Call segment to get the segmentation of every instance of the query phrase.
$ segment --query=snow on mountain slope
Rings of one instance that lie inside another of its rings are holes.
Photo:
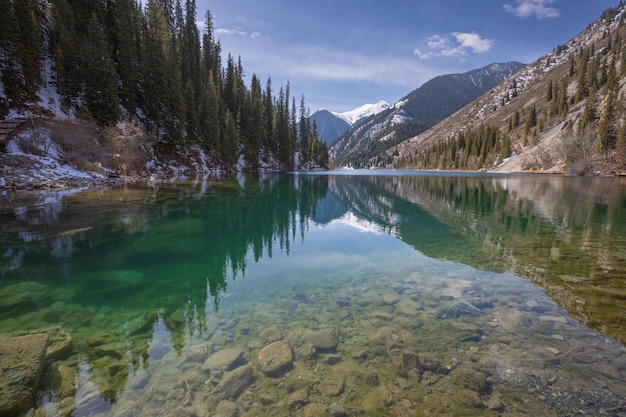
[[[372,115],[377,114],[391,107],[391,105],[385,101],[381,100],[374,104],[365,104],[350,111],[345,112],[341,113],[333,112],[335,116],[339,117],[347,122],[351,125],[355,125],[360,121],[364,120]]]

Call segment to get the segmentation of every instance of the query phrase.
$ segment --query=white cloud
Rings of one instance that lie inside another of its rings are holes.
[[[516,0],[516,5],[505,4],[504,7],[506,11],[518,17],[525,18],[534,15],[539,19],[552,18],[557,18],[561,15],[557,8],[548,5],[556,1],[554,0]]]
[[[256,32],[247,32],[240,29],[234,28],[219,28],[214,31],[217,36],[238,36],[247,37],[252,39],[256,39],[260,37],[262,33]]]
[[[476,33],[464,33],[456,32],[452,34],[455,37],[461,48],[467,48],[471,49],[475,53],[481,53],[489,51],[493,45],[493,40],[482,38]]]
[[[413,51],[416,56],[423,60],[439,57],[463,57],[468,55],[468,52],[477,53],[487,52],[492,48],[494,41],[490,39],[484,38],[475,33],[470,33],[454,32],[448,36],[436,35],[430,36],[426,43],[428,50],[422,50],[417,48]]]
[[[437,75],[434,70],[410,58],[385,55],[377,55],[371,56],[352,51],[332,49],[320,46],[284,45],[268,47],[242,43],[242,47],[234,49],[243,57],[244,68],[252,68],[255,73],[263,79],[267,76],[279,79],[302,79],[333,82],[367,82],[376,85],[389,85],[415,88],[417,78]],[[269,38],[264,37],[264,42]]]
[[[427,44],[429,48],[435,49],[439,48],[444,47],[447,42],[448,42],[446,38],[444,38],[439,35],[434,35],[430,37],[429,36]]]

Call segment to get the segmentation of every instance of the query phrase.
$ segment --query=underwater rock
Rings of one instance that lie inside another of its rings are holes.
[[[329,365],[333,365],[339,363],[342,359],[340,355],[334,354],[328,354],[325,358],[325,363]]]
[[[43,376],[41,382],[42,387],[53,390],[58,396],[60,398],[74,397],[76,393],[76,382],[78,378],[78,371],[73,367],[59,361],[56,361],[49,366]]]
[[[274,342],[266,346],[259,351],[258,360],[261,371],[270,376],[275,376],[286,370],[291,368],[294,358],[293,352],[291,346],[286,341],[283,340]]]
[[[287,406],[292,410],[301,408],[308,403],[308,393],[304,390],[297,390],[290,395],[287,400]]]
[[[184,355],[180,362],[181,365],[189,363],[203,363],[207,359],[209,352],[209,345],[206,343],[197,345],[191,347],[186,350]]]
[[[0,416],[10,416],[17,415],[33,406],[34,399],[45,361],[45,353],[49,338],[48,334],[33,334],[23,336],[7,337],[0,339],[0,383]]]
[[[230,349],[223,349],[216,352],[207,358],[202,367],[203,370],[212,371],[216,370],[229,371],[244,363],[243,354],[243,350],[239,348],[232,348]]]
[[[326,406],[320,403],[309,403],[304,407],[303,412],[304,417],[325,417],[330,416],[326,408]]]
[[[224,400],[219,402],[215,410],[217,416],[230,417],[235,417],[238,413],[237,405],[234,401]]]
[[[457,318],[463,315],[478,316],[482,316],[482,311],[477,307],[466,301],[461,300],[441,310],[437,316],[440,319]]]
[[[291,394],[287,400],[287,406],[292,410],[300,409],[301,408],[309,403],[309,396],[305,390],[297,390]]]
[[[213,391],[212,396],[216,401],[227,400],[235,400],[254,380],[252,367],[249,365],[245,365],[237,368],[225,374],[223,378]]]
[[[387,320],[389,321],[393,319],[393,315],[389,313],[384,311],[377,310],[373,312],[372,313],[372,317],[377,318],[379,318],[383,320]]]
[[[433,353],[427,352],[423,352],[418,354],[419,361],[421,365],[424,370],[433,371],[437,371],[441,365],[441,358]]]
[[[271,343],[282,339],[282,336],[280,330],[276,327],[274,325],[263,330],[259,333],[259,336],[267,343]]]
[[[406,299],[399,302],[395,305],[395,310],[396,314],[403,316],[409,317],[413,317],[417,316],[420,310],[419,304],[414,301]]]
[[[386,305],[392,305],[396,303],[401,300],[401,296],[400,298],[397,294],[391,293],[386,293],[381,296],[381,301],[380,299],[381,304]]]
[[[337,332],[335,328],[326,328],[320,330],[314,331],[310,333],[303,335],[302,340],[305,342],[310,342],[316,349],[321,350],[335,350],[339,343]]]
[[[340,396],[345,390],[345,379],[340,377],[336,377],[331,379],[328,379],[319,385],[319,393],[321,396],[321,398],[327,398]]]
[[[126,356],[127,346],[125,342],[113,342],[98,346],[97,346],[91,350],[90,355],[91,357],[96,358],[109,357],[117,359],[121,359]]]
[[[336,403],[332,403],[328,408],[328,411],[331,416],[332,417],[347,417],[348,415],[345,409],[342,405]]]
[[[336,302],[339,307],[345,307],[350,306],[351,302],[351,299],[348,297],[343,296],[338,298],[337,298]]]
[[[72,353],[74,346],[73,338],[71,334],[66,332],[59,326],[54,326],[56,327],[42,330],[49,335],[49,343],[46,352],[46,360],[52,360],[50,359],[59,360],[66,359]]]
[[[47,297],[49,292],[47,286],[35,282],[27,281],[8,286],[0,290],[0,312],[15,309],[22,306],[25,306],[42,302]]]
[[[491,387],[485,374],[477,370],[465,368],[466,367],[460,367],[450,371],[449,380],[452,384],[462,387],[480,394],[485,394],[490,391]]]
[[[395,349],[390,352],[391,354],[392,361],[399,371],[399,375],[405,377],[412,371],[416,371],[417,375],[421,374],[420,368],[420,364],[418,355],[412,352],[406,350],[400,349]]]

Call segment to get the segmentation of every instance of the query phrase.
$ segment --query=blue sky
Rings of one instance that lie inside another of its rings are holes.
[[[298,103],[302,94],[311,113],[320,108],[341,112],[381,100],[393,103],[435,76],[468,71],[496,62],[518,61],[529,63],[572,38],[600,16],[605,9],[616,6],[620,0],[423,0],[407,1],[319,0],[309,1],[287,0],[197,0],[198,20],[203,19],[206,9],[211,10],[216,35],[220,40],[224,55],[241,56],[247,83],[254,72],[264,84],[269,76],[275,90],[290,81],[292,95]]]

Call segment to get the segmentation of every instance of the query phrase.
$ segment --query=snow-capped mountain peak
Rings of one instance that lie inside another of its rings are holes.
[[[367,118],[371,116],[379,113],[391,107],[391,105],[385,101],[381,100],[374,104],[365,104],[352,110],[343,113],[333,112],[334,115],[344,120],[352,125]]]

